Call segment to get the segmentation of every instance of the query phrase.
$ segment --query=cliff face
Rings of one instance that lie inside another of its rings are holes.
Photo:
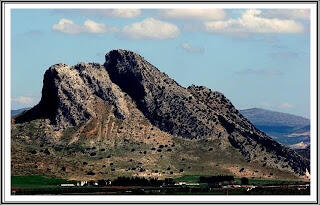
[[[121,87],[123,91],[129,94],[136,102],[138,107],[152,123],[161,129],[166,131],[172,134],[189,138],[198,138],[212,136],[215,134],[213,127],[214,127],[214,121],[206,119],[205,112],[206,106],[202,103],[198,102],[187,89],[180,86],[173,80],[146,61],[140,56],[132,52],[119,50],[121,51],[112,51],[106,55],[106,61],[105,66],[113,82]],[[196,111],[203,108],[204,112],[198,112]]]
[[[15,118],[15,124],[24,123],[39,119],[49,119],[49,124],[55,131],[62,131],[72,127],[79,130],[67,143],[71,144],[76,141],[81,143],[81,133],[86,136],[90,133],[103,141],[110,141],[112,137],[119,139],[125,138],[130,135],[139,135],[141,139],[145,141],[150,138],[149,134],[150,130],[159,130],[159,136],[168,136],[164,139],[170,141],[174,137],[181,137],[187,139],[213,141],[218,148],[214,152],[229,152],[229,147],[236,150],[238,155],[244,158],[247,163],[255,163],[262,167],[269,167],[275,169],[303,175],[309,167],[309,162],[298,155],[293,151],[281,145],[253,126],[248,120],[244,118],[226,97],[222,93],[214,92],[203,86],[191,86],[185,89],[165,74],[161,72],[142,57],[134,52],[123,50],[113,50],[105,55],[105,64],[101,65],[93,63],[70,66],[63,64],[57,64],[49,68],[44,75],[41,101],[34,108]],[[148,128],[148,132],[141,127],[142,121]],[[114,120],[120,122],[121,126],[114,126]],[[92,145],[96,143],[93,136],[90,141]],[[108,114],[104,111],[107,106]]]
[[[17,123],[39,118],[46,118],[50,119],[52,125],[57,129],[64,129],[71,126],[78,126],[92,118],[96,118],[99,111],[95,109],[99,99],[100,100],[109,105],[113,106],[115,114],[119,119],[124,119],[128,113],[127,107],[123,104],[124,98],[124,94],[118,86],[112,83],[107,72],[104,67],[96,63],[86,64],[82,63],[74,66],[70,66],[63,64],[57,64],[50,67],[45,73],[43,82],[42,97],[38,105],[33,108],[22,115],[15,118],[15,122]]]

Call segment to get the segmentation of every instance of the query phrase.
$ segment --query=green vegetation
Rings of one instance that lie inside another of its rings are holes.
[[[305,195],[310,194],[310,190],[308,187],[301,190],[296,187],[279,186],[277,187],[259,186],[249,191],[245,188],[220,188],[222,187],[211,188],[205,183],[201,183],[200,186],[174,186],[170,185],[162,187],[160,186],[163,181],[155,179],[148,180],[147,178],[128,178],[122,177],[118,178],[118,184],[116,179],[113,183],[117,186],[91,186],[93,185],[80,187],[76,186],[72,187],[63,187],[58,185],[65,184],[74,184],[77,182],[59,178],[53,178],[36,175],[31,175],[29,176],[12,176],[12,187],[16,194],[25,194],[29,195],[40,194],[67,194],[82,193],[93,194],[97,193],[112,194],[152,194],[197,195],[266,195],[277,195],[281,194],[286,195]],[[299,183],[292,181],[250,179],[250,183],[262,183],[258,185],[284,184]],[[193,182],[194,183],[198,182],[201,175],[185,175],[175,179],[175,181]],[[240,181],[240,178],[235,178],[236,182]],[[133,184],[127,183],[131,181]],[[138,180],[136,185],[135,180]]]
[[[208,176],[206,175],[183,175],[183,176],[176,178],[175,177],[175,181],[182,182],[197,183],[199,182],[199,178],[202,176]]]
[[[70,181],[65,179],[53,178],[46,177],[37,175],[31,175],[29,176],[12,176],[11,179],[11,185],[14,187],[39,187],[56,186],[65,183],[70,183],[74,184],[77,182],[75,181]]]

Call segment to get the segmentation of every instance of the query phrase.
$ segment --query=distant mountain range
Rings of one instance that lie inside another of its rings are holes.
[[[22,109],[11,110],[11,115],[12,117],[16,116],[25,111],[31,109],[29,108],[20,108]]]
[[[271,136],[282,144],[291,145],[291,147],[299,147],[299,145],[306,145],[310,144],[310,120],[303,117],[285,113],[272,111],[264,109],[258,108],[253,108],[251,109],[240,110],[240,113],[253,123],[256,127]]]

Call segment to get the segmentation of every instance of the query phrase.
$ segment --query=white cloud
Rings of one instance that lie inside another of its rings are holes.
[[[31,97],[25,96],[20,96],[16,98],[12,98],[12,102],[17,103],[23,105],[29,105],[33,103],[34,101],[35,100]]]
[[[89,16],[104,17],[102,18],[108,17],[127,18],[133,18],[137,17],[141,15],[141,10],[139,9],[56,9],[52,12],[56,14],[61,14],[70,16],[71,15],[73,16],[78,15],[85,16]]]
[[[147,18],[143,20],[143,21],[131,24],[123,27],[122,32],[123,35],[128,38],[133,39],[166,39],[173,38],[178,36],[180,32],[178,27],[176,25],[166,22],[162,21],[152,18]]]
[[[107,30],[106,26],[102,23],[98,23],[94,21],[90,20],[86,20],[83,25],[79,25],[68,19],[63,18],[61,19],[60,19],[58,23],[53,25],[52,28],[52,30],[69,34],[91,33],[105,33],[108,31]]]
[[[159,16],[163,18],[173,19],[186,20],[199,20],[203,21],[216,20],[220,20],[225,18],[226,16],[226,12],[222,9],[162,9],[164,10],[159,10]]]
[[[192,53],[203,53],[204,51],[204,49],[203,48],[191,46],[189,43],[185,42],[181,44],[181,48],[186,51]]]
[[[63,19],[65,18],[61,19],[60,19],[58,23],[53,25],[52,28],[55,31],[63,32],[65,33],[74,34],[81,33],[81,27],[77,25],[72,21],[68,19]]]
[[[141,10],[139,9],[107,9],[109,10],[104,10],[105,14],[108,16],[124,18],[132,18],[137,17],[141,15]]]
[[[286,102],[281,103],[278,107],[278,108],[284,109],[288,109],[293,107],[294,106]]]
[[[106,26],[102,23],[98,23],[91,20],[86,20],[84,23],[83,28],[84,26],[84,32],[93,33],[105,33],[107,29],[106,30]]]
[[[275,18],[265,18],[261,16],[261,10],[251,9],[247,9],[242,15],[242,16],[236,19],[230,19],[223,21],[217,21],[205,22],[204,25],[206,31],[212,33],[221,33],[234,34],[257,33],[300,33],[304,31],[303,25],[293,20],[287,20]]]
[[[308,9],[273,9],[264,12],[261,14],[265,17],[272,18],[292,19],[296,19],[309,20],[310,18],[310,10]]]

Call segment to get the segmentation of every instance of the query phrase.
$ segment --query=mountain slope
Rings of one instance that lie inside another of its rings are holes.
[[[300,149],[296,150],[298,154],[302,156],[302,157],[306,157],[305,158],[310,160],[310,145],[309,145],[304,149]]]
[[[57,64],[49,68],[45,73],[41,100],[39,104],[13,120],[12,131],[13,174],[45,173],[45,168],[50,167],[46,174],[71,178],[111,177],[121,175],[145,175],[162,177],[188,174],[220,174],[231,173],[238,176],[281,177],[297,177],[304,174],[309,167],[309,161],[301,157],[293,151],[281,145],[257,129],[236,110],[229,100],[220,93],[201,86],[182,87],[137,54],[127,50],[114,50],[106,54],[106,61],[104,65],[94,63],[71,66]],[[27,163],[36,163],[34,167],[26,170],[22,168]]]

